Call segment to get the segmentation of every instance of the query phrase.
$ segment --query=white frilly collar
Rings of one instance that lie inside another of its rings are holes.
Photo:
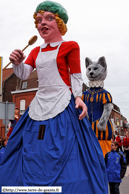
[[[104,87],[104,81],[98,80],[100,81],[89,81],[89,87]]]
[[[49,43],[50,45],[51,47],[55,47],[62,43],[63,42],[65,41],[59,41],[61,42],[48,43],[45,43],[41,45],[41,48],[46,48]]]

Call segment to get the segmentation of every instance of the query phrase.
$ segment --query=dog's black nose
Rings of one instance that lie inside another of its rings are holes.
[[[91,72],[90,74],[92,77],[93,73],[93,72]]]

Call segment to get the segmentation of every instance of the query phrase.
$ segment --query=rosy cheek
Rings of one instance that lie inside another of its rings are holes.
[[[40,30],[40,26],[38,24],[37,29],[39,32]]]

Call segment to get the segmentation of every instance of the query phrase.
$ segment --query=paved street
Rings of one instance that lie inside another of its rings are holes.
[[[120,185],[120,194],[128,194],[129,192],[129,167],[128,165],[127,169],[124,179],[123,179],[121,184]],[[109,193],[110,193],[110,192],[109,191]]]
[[[120,185],[120,194],[128,194],[129,192],[129,167],[128,165],[127,169],[124,179],[123,179],[121,184]]]

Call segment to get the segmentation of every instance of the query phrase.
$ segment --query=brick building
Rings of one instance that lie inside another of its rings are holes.
[[[128,130],[127,124],[127,120],[126,117],[124,117],[121,113],[120,109],[117,105],[113,103],[113,107],[110,117],[112,121],[114,129],[114,134],[120,133],[120,135],[124,136],[125,131]]]
[[[21,80],[20,83],[19,90],[15,90],[11,92],[13,100],[14,103],[15,101],[16,107],[20,108],[19,109],[19,112],[20,116],[24,113],[27,108],[34,97],[36,93],[36,92],[38,89],[38,81],[37,72],[35,69],[31,74],[27,80]]]
[[[113,107],[110,117],[112,121],[113,125],[114,135],[115,133],[115,131],[119,131],[121,123],[121,113],[119,107],[117,105],[113,104]]]
[[[6,102],[6,101],[10,102],[14,102],[16,107],[18,107],[19,111],[19,115],[22,116],[22,115],[25,111],[34,97],[38,88],[38,84],[37,71],[35,70],[33,71],[27,80],[21,80],[18,78],[16,76],[13,72],[13,69],[11,68],[7,69],[4,69],[3,72],[2,92],[2,102]],[[3,137],[4,137],[5,133],[5,127],[2,123],[2,120],[0,120],[0,136]]]
[[[2,73],[3,73],[2,76],[2,102],[7,102],[5,101],[12,102],[13,102],[11,91],[17,90],[19,88],[20,80],[20,79],[16,77],[16,76],[13,72],[13,68],[6,68],[8,69],[4,69]],[[2,123],[2,121],[0,118],[0,135],[2,138],[5,134],[5,127]]]

